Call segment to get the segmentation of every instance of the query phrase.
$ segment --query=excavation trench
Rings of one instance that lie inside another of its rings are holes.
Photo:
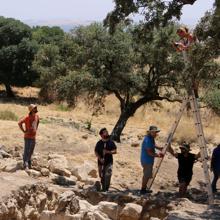
[[[12,193],[10,197],[3,199],[0,203],[0,220],[81,220],[111,219],[118,220],[116,219],[125,220],[129,219],[121,214],[127,203],[133,204],[139,207],[143,207],[140,214],[136,219],[135,216],[131,218],[131,220],[140,219],[147,220],[153,217],[163,219],[167,216],[169,211],[168,207],[169,201],[161,197],[149,197],[148,199],[124,193],[100,193],[89,189],[85,190],[69,190],[44,184],[35,184],[22,187],[18,190]]]

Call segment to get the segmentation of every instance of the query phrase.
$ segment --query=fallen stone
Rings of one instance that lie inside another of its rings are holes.
[[[120,220],[139,220],[141,215],[142,210],[142,206],[135,204],[131,203],[127,203],[125,207],[123,209],[120,214]]]
[[[58,205],[56,209],[56,213],[58,213],[65,212],[67,207],[68,205],[69,207],[70,214],[76,214],[80,209],[79,202],[77,198],[76,199],[75,195],[73,191],[67,191],[63,193],[59,196],[58,201]]]
[[[41,168],[41,171],[40,171],[43,177],[44,176],[46,176],[44,177],[49,176],[50,173],[49,169],[45,168]]]
[[[50,179],[56,184],[65,186],[76,185],[76,181],[77,181],[76,177],[72,176],[68,178],[69,177],[66,177],[55,174],[50,173]]]
[[[60,157],[54,157],[59,155],[53,155],[54,158],[49,160],[48,162],[49,168],[50,171],[54,173],[59,175],[64,176],[70,177],[71,175],[71,173],[68,169],[68,163],[67,159],[63,156],[60,155]]]
[[[95,209],[96,208],[87,201],[85,200],[79,200],[79,205],[81,213],[82,212],[94,211]]]
[[[31,169],[30,169],[25,172],[27,172],[29,176],[34,177],[40,177],[41,175],[42,174],[38,171]]]
[[[0,157],[4,158],[8,158],[12,156],[3,149],[0,149]]]
[[[99,210],[103,213],[104,213],[109,217],[114,220],[117,220],[118,218],[118,204],[111,202],[107,202],[103,201],[99,203],[98,206],[98,210]]]
[[[88,139],[88,135],[86,134],[81,136],[83,137],[82,138],[86,140]]]
[[[8,158],[6,159],[2,161],[1,160],[1,164],[0,166],[2,170],[2,171],[9,172],[14,172],[18,170],[23,169],[23,161],[15,161],[17,160],[10,158]]]
[[[85,161],[83,165],[78,166],[74,167],[71,171],[73,173],[71,174],[77,177],[79,181],[84,181],[88,180],[89,177],[95,178],[99,177],[97,175],[97,171],[95,165],[94,165],[91,163],[87,161]]]

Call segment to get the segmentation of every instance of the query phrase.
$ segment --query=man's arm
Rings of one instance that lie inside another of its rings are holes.
[[[95,154],[97,158],[101,163],[103,160],[97,152],[95,150]]]
[[[101,157],[98,152],[98,149],[99,145],[98,147],[99,142],[98,142],[95,147],[95,150],[94,151],[96,156],[98,160],[99,161],[103,164],[104,163],[104,159],[102,158]]]
[[[201,153],[199,151],[199,153],[195,155],[195,160],[197,160],[201,157]]]
[[[39,117],[38,115],[37,124],[37,130],[40,122]]]
[[[112,149],[114,150],[105,150],[105,154],[117,154],[117,149]]]
[[[158,154],[153,151],[152,148],[147,148],[146,150],[148,155],[154,157],[162,157],[162,154]]]
[[[23,127],[23,123],[25,122],[25,118],[21,119],[18,123],[18,125],[21,131],[24,133],[26,132]]]
[[[112,150],[104,150],[104,154],[117,154],[117,147],[114,142],[112,142],[113,146],[112,145]]]
[[[163,147],[155,146],[156,149],[162,151],[163,149]]]
[[[178,157],[178,153],[174,152],[173,148],[172,148],[171,144],[170,144],[167,149],[167,151],[171,153],[171,155],[172,155],[177,158]]]

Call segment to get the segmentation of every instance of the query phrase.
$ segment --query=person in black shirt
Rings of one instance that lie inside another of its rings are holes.
[[[98,168],[99,176],[101,180],[102,188],[103,191],[108,191],[110,184],[112,173],[113,160],[113,156],[112,155],[117,153],[117,148],[115,144],[111,139],[110,141],[110,137],[106,128],[102,128],[99,133],[100,137],[101,135],[101,140],[98,141],[95,147],[95,154],[98,160]]]
[[[193,173],[193,166],[200,156],[200,153],[196,154],[194,154],[190,153],[191,149],[190,150],[190,145],[184,142],[180,147],[181,151],[181,153],[175,153],[171,146],[169,148],[169,152],[178,159],[178,163],[179,165],[177,173],[178,177],[179,185],[179,193],[180,197],[181,197],[185,196],[187,189],[188,186],[191,181]]]

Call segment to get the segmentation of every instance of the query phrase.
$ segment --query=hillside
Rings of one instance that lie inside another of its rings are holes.
[[[38,133],[37,144],[35,150],[35,157],[39,160],[41,164],[47,164],[48,156],[54,153],[64,156],[68,161],[69,166],[71,170],[84,163],[89,163],[96,169],[96,159],[94,155],[94,148],[95,144],[99,139],[98,132],[100,128],[107,127],[110,132],[116,121],[119,114],[119,104],[114,96],[108,96],[106,102],[106,106],[102,113],[96,117],[92,117],[92,113],[82,101],[75,109],[70,109],[63,104],[38,105],[41,122]],[[162,146],[168,132],[174,120],[179,108],[179,104],[163,102],[160,107],[156,105],[148,105],[138,110],[134,117],[129,120],[122,136],[122,142],[118,145],[118,152],[114,159],[114,166],[111,190],[113,194],[114,191],[136,195],[141,183],[142,172],[139,160],[140,154],[140,144],[148,126],[152,124],[156,125],[162,130],[158,139],[158,144]],[[187,214],[186,208],[190,201],[186,200],[179,201],[176,193],[178,189],[176,173],[177,169],[177,160],[167,153],[153,188],[154,193],[151,199],[157,203],[153,198],[164,196],[169,200],[175,201],[180,205],[175,206],[177,211],[183,211],[179,215]],[[14,88],[17,94],[20,98],[12,101],[2,98],[0,102],[0,113],[7,110],[12,112],[20,118],[27,114],[27,104],[37,97],[38,90],[34,88],[28,88],[20,89]],[[1,132],[0,141],[0,145],[4,145],[7,150],[12,152],[16,149],[21,155],[23,147],[23,139],[22,134],[17,125],[17,121],[4,120],[0,120],[0,128]],[[190,193],[189,198],[196,208],[190,212],[205,212],[206,206],[204,206],[204,181],[203,172],[200,161],[194,165],[194,175],[190,187]],[[209,149],[209,155],[220,140],[220,127],[219,129],[220,118],[203,108],[202,113],[205,134]],[[189,114],[184,114],[174,140],[173,145],[178,152],[178,143],[184,140],[192,142],[192,146],[193,152],[198,152],[192,116]],[[5,196],[5,192],[9,191],[4,176],[0,179],[1,187],[0,194]],[[23,184],[36,183],[36,177],[31,181],[28,177],[22,178],[24,182],[15,187],[17,189]],[[11,179],[21,181],[15,174],[11,174]],[[91,130],[87,129],[88,123],[91,119]],[[46,177],[40,179],[41,182],[48,182]],[[163,220],[165,215],[154,215]],[[170,218],[168,219],[186,219],[188,218]],[[200,217],[191,219],[208,219]],[[140,201],[135,197],[134,201]],[[132,147],[133,144],[139,147]],[[26,183],[24,178],[28,178]],[[220,181],[218,186],[220,188]],[[157,194],[158,192],[163,194]]]

